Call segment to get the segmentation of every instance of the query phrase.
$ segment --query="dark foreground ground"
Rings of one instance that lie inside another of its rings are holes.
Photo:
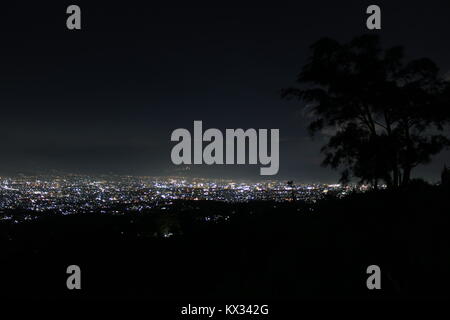
[[[282,299],[339,298],[375,299],[450,298],[450,191],[435,187],[418,187],[403,191],[359,194],[343,200],[325,200],[315,205],[267,203],[229,204],[213,202],[178,202],[169,210],[157,210],[139,214],[113,215],[98,214],[63,216],[50,215],[35,221],[19,224],[4,221],[0,225],[0,270],[1,296],[21,298],[145,298],[162,300],[195,299],[209,300],[225,299],[278,300]],[[369,291],[366,286],[366,268],[373,264],[380,265],[382,273],[382,291]],[[77,293],[66,289],[67,267],[74,264],[80,266],[82,271],[82,290]]]

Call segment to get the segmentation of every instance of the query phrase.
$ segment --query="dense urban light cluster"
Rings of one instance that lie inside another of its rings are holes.
[[[119,214],[125,212],[137,212],[147,209],[168,207],[176,200],[211,200],[229,202],[246,202],[255,200],[290,201],[298,201],[315,202],[330,193],[339,197],[348,193],[352,188],[339,185],[315,184],[296,184],[277,181],[269,181],[254,183],[225,180],[191,179],[176,177],[159,178],[151,177],[119,176],[103,176],[97,177],[77,175],[67,175],[63,176],[23,176],[12,178],[0,178],[0,213],[5,213],[5,210],[22,210],[30,212],[53,212],[64,214],[95,212]],[[2,219],[9,219],[4,214]]]

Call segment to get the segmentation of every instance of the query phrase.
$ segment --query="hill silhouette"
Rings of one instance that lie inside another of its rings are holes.
[[[343,199],[330,198],[309,206],[300,202],[290,203],[256,202],[236,204],[209,201],[177,202],[168,211],[157,209],[143,213],[121,215],[81,214],[66,216],[50,214],[44,218],[20,224],[1,222],[0,227],[2,255],[0,255],[2,296],[13,297],[73,299],[124,298],[143,298],[161,300],[188,299],[266,299],[355,298],[359,299],[448,298],[450,258],[449,254],[450,236],[448,232],[450,226],[448,188],[431,186],[424,184],[419,187],[355,194]],[[83,271],[83,291],[70,293],[65,286],[67,265],[78,264]],[[366,268],[374,263],[382,269],[382,291],[369,291],[366,287]]]

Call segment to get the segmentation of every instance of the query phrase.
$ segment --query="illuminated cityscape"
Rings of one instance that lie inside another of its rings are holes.
[[[329,195],[340,197],[344,196],[355,187],[344,187],[338,184],[331,185],[323,184],[295,184],[278,181],[269,181],[254,183],[224,180],[191,179],[179,177],[158,178],[150,177],[118,176],[104,176],[96,177],[80,175],[69,175],[65,176],[22,176],[14,178],[0,178],[0,211],[3,220],[11,217],[6,214],[9,210],[21,210],[29,212],[52,212],[64,215],[78,213],[87,213],[94,212],[118,214],[126,212],[140,212],[144,210],[158,208],[163,209],[177,200],[210,200],[226,202],[273,201],[279,202],[298,201],[313,203]]]

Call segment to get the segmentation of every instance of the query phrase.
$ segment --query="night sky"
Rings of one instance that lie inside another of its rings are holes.
[[[384,46],[403,45],[410,58],[428,57],[434,60],[444,73],[450,72],[450,1],[294,1],[291,5],[242,7],[221,5],[213,1],[209,7],[197,7],[189,2],[162,7],[130,1],[121,4],[80,2],[61,2],[45,5],[40,2],[0,7],[0,78],[1,134],[0,174],[61,172],[160,175],[185,174],[171,164],[170,151],[174,144],[170,140],[171,131],[178,128],[192,129],[194,120],[202,120],[205,128],[280,128],[280,164],[279,179],[293,179],[299,182],[335,182],[338,177],[338,172],[319,167],[322,157],[318,151],[324,140],[318,136],[312,141],[306,131],[306,123],[298,103],[280,99],[280,89],[294,85],[295,78],[308,57],[310,44],[325,36],[345,41],[367,32],[365,10],[369,4],[379,4],[382,10],[382,29],[379,33]],[[194,176],[259,179],[259,165],[249,166],[204,166],[192,168],[188,173]],[[430,166],[420,168],[416,173],[432,181],[437,180],[445,161],[450,165],[450,153],[442,153]],[[66,27],[66,7],[71,4],[80,5],[82,12],[82,31],[69,31]]]

